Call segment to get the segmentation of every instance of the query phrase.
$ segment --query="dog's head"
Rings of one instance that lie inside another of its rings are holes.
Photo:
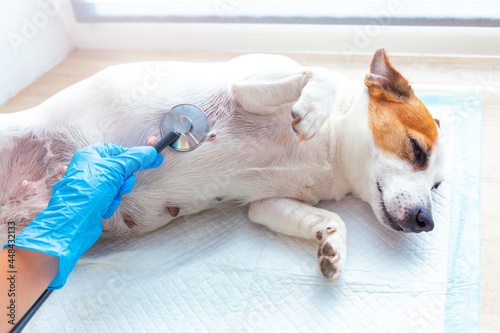
[[[414,93],[407,80],[392,67],[385,49],[378,49],[375,54],[371,63],[370,74],[366,74],[365,81],[370,97],[367,117],[373,140],[373,153],[370,157],[368,186],[370,187],[368,199],[379,221],[385,226],[398,231],[409,232],[431,231],[434,227],[432,212],[431,190],[439,185],[442,180],[442,158],[439,122],[433,118],[423,103]]]

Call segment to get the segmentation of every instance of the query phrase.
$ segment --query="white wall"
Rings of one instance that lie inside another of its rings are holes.
[[[73,47],[68,36],[64,19],[63,9],[69,6],[69,0],[0,0],[0,105],[5,102],[31,83],[38,77],[50,69],[66,57]]]

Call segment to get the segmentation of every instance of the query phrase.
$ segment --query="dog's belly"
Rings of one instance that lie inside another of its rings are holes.
[[[240,205],[267,198],[282,197],[295,198],[305,202],[316,203],[321,199],[321,191],[332,176],[332,167],[328,160],[328,145],[323,142],[324,136],[319,135],[307,142],[298,143],[291,127],[291,116],[289,110],[282,110],[273,116],[257,116],[235,108],[230,108],[231,117],[224,122],[219,122],[209,113],[210,130],[205,141],[195,150],[187,152],[180,152],[168,149],[164,153],[165,160],[162,166],[154,170],[146,170],[139,173],[134,191],[124,197],[120,209],[108,224],[109,228],[104,228],[112,232],[139,233],[153,230],[180,216],[191,214],[223,204]]]

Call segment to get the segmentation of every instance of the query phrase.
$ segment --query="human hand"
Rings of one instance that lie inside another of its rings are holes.
[[[121,196],[130,192],[135,183],[136,178],[133,174],[138,171],[159,166],[162,162],[162,158],[153,147],[142,147],[124,148],[117,144],[104,143],[79,149],[74,155],[62,180],[55,184],[52,190],[52,197],[47,208],[43,211],[20,233],[15,242],[15,246],[45,253],[59,257],[59,271],[48,289],[58,289],[63,286],[67,278],[80,256],[92,246],[102,233],[102,219],[110,218],[121,202]]]

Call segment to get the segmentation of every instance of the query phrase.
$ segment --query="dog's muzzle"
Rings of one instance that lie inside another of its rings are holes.
[[[397,231],[410,232],[415,232],[415,233],[432,231],[434,227],[434,223],[432,215],[428,209],[424,208],[417,207],[410,211],[405,214],[404,220],[398,220],[392,217],[387,210],[385,205],[382,199],[382,206],[385,218],[388,225],[393,229]]]
[[[428,208],[419,206],[413,208],[405,212],[403,219],[397,219],[389,212],[385,203],[382,189],[379,183],[377,181],[377,186],[380,193],[381,194],[380,205],[382,209],[385,222],[388,226],[397,231],[410,232],[415,232],[415,233],[432,231],[434,227],[434,223],[431,212]]]

